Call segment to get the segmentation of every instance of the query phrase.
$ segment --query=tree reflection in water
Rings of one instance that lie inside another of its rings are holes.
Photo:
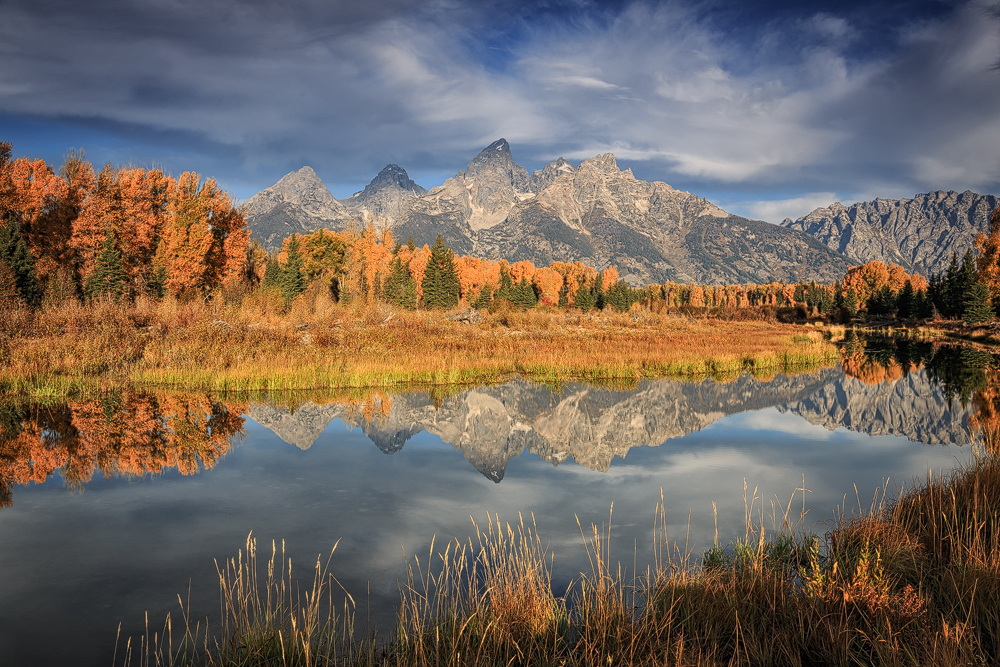
[[[58,470],[70,488],[78,489],[92,479],[95,471],[105,475],[140,476],[176,467],[182,474],[193,474],[204,468],[211,468],[231,447],[233,435],[242,437],[246,404],[220,401],[207,395],[176,393],[151,394],[134,392],[120,392],[92,399],[55,404],[32,402],[10,397],[0,403],[0,507],[11,506],[13,486],[47,481]]]

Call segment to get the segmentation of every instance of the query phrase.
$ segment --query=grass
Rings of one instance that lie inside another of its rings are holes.
[[[496,383],[518,376],[544,382],[628,380],[668,376],[731,377],[747,372],[765,376],[835,364],[838,353],[818,329],[765,321],[724,321],[637,310],[626,313],[583,313],[544,309],[484,313],[476,325],[453,321],[440,311],[405,312],[382,304],[337,305],[322,293],[307,292],[285,313],[278,298],[263,291],[237,298],[219,298],[182,303],[170,298],[158,301],[141,298],[132,304],[66,302],[40,312],[12,309],[0,315],[0,391],[39,397],[95,392],[116,387],[177,388],[230,392]]]
[[[997,665],[1000,648],[1000,464],[994,456],[984,456],[945,477],[930,478],[903,491],[894,501],[882,500],[863,516],[842,520],[821,540],[788,519],[791,502],[775,531],[753,521],[756,494],[748,503],[746,537],[726,548],[712,547],[698,563],[666,537],[663,507],[657,507],[655,564],[643,573],[627,572],[610,560],[611,527],[581,531],[591,566],[560,596],[552,590],[550,559],[531,521],[504,524],[495,516],[466,543],[451,542],[422,560],[413,557],[401,594],[397,627],[391,638],[380,643],[367,634],[355,639],[351,599],[335,604],[336,581],[318,561],[311,590],[294,595],[290,577],[278,576],[274,550],[264,583],[258,583],[254,544],[219,572],[223,614],[216,631],[186,619],[182,640],[169,642],[170,628],[141,640],[137,660],[143,665],[413,665],[417,666],[572,665],[789,665]]]

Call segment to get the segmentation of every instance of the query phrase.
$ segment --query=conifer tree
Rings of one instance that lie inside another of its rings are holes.
[[[267,289],[280,287],[281,279],[281,266],[277,259],[269,256],[266,262],[265,269],[261,282],[261,289]]]
[[[493,302],[492,287],[488,284],[484,284],[481,289],[478,296],[472,306],[477,309],[489,309]]]
[[[968,292],[964,304],[963,320],[968,324],[972,325],[988,321],[993,318],[993,311],[990,301],[990,291],[987,285],[981,281],[976,280]]]
[[[416,283],[410,274],[408,266],[403,265],[401,258],[397,256],[390,265],[390,274],[386,280],[384,287],[384,298],[388,303],[413,310],[416,306]]]
[[[537,297],[531,284],[528,282],[526,277],[522,277],[520,281],[513,291],[513,296],[512,303],[519,308],[531,308],[535,306],[537,302]]]
[[[929,318],[933,316],[934,307],[932,302],[928,295],[927,291],[923,290],[918,290],[914,296],[912,311],[913,316],[917,318],[924,319]]]
[[[127,279],[122,260],[122,253],[118,248],[114,235],[108,231],[98,253],[93,271],[86,281],[84,289],[86,296],[95,299],[105,295],[110,295],[116,300],[121,298],[127,284]]]
[[[902,320],[907,319],[913,316],[913,307],[915,294],[911,280],[907,280],[897,296],[897,301],[896,305],[897,311],[897,317]]]
[[[300,252],[300,244],[297,236],[292,236],[288,243],[286,263],[281,272],[280,283],[280,289],[285,302],[289,302],[304,291],[306,287],[306,281],[302,271],[303,265],[303,259]]]
[[[14,274],[20,298],[28,305],[34,307],[40,303],[42,294],[39,288],[34,259],[29,250],[21,232],[19,223],[12,215],[0,231],[0,261],[4,262]]]
[[[854,317],[857,315],[858,307],[858,299],[854,288],[852,286],[843,297],[843,307],[849,317]]]
[[[558,307],[566,307],[568,304],[568,296],[569,292],[568,283],[565,279],[562,285],[560,288],[558,298]]]
[[[439,235],[429,257],[421,286],[423,294],[423,301],[428,307],[451,308],[458,304],[461,287],[454,261],[453,252],[445,245],[441,236]]]
[[[497,290],[494,299],[498,301],[503,300],[513,303],[514,299],[514,291],[515,287],[510,276],[509,269],[505,266],[501,265],[500,276],[500,282]]]
[[[409,236],[406,246],[412,254],[416,249],[416,245],[412,237],[413,236]]]
[[[165,267],[158,265],[153,268],[147,281],[147,290],[149,294],[157,298],[161,298],[165,295],[166,289],[167,273]]]
[[[0,260],[0,307],[5,308],[9,308],[23,302],[20,296],[17,284],[17,277],[4,260]]]
[[[594,306],[603,310],[605,303],[605,294],[603,286],[603,273],[598,273],[595,280],[593,288]]]
[[[595,307],[596,299],[591,289],[586,286],[583,276],[580,276],[578,284],[578,288],[576,294],[575,303],[576,307],[581,309],[584,313]]]

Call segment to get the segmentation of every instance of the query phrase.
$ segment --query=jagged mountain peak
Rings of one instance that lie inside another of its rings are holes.
[[[512,169],[515,165],[510,147],[506,139],[502,138],[485,147],[475,158],[469,162],[464,174],[467,179],[473,179],[481,172],[492,167],[507,170]]]
[[[427,191],[409,178],[407,172],[401,167],[395,164],[387,164],[378,174],[361,192],[355,193],[352,197],[362,196],[378,191],[393,188],[412,192],[419,196],[423,194]]]

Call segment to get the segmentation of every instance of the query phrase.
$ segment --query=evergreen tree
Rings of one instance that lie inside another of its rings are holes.
[[[596,307],[603,310],[605,303],[605,294],[603,286],[603,273],[598,273],[593,287],[594,305]]]
[[[147,292],[151,295],[157,298],[161,298],[165,295],[167,275],[166,269],[161,264],[154,267],[147,281]]]
[[[407,241],[406,246],[412,254],[416,249],[416,246],[412,236],[410,236]]]
[[[564,280],[562,285],[560,288],[558,296],[558,307],[566,307],[568,304],[568,282]]]
[[[303,272],[303,259],[300,252],[300,244],[297,236],[293,235],[289,240],[287,248],[287,257],[285,265],[281,271],[279,287],[284,300],[287,303],[306,290],[306,281]]]
[[[911,281],[907,280],[905,284],[898,294],[896,306],[897,310],[897,317],[902,320],[911,318],[914,314],[914,303],[915,293]]]
[[[953,305],[953,317],[964,317],[966,302],[972,288],[976,282],[976,273],[975,256],[971,248],[966,251],[960,268],[956,276],[954,284],[950,289]]]
[[[269,256],[266,262],[264,274],[261,281],[261,289],[279,288],[281,281],[281,268],[280,264],[276,258]]]
[[[461,287],[454,261],[453,252],[445,245],[441,236],[439,235],[429,257],[422,283],[423,301],[429,307],[452,308],[458,304]]]
[[[526,277],[522,277],[522,279],[514,289],[512,303],[519,308],[531,308],[535,306],[537,302],[537,296],[532,285],[528,282]]]
[[[478,296],[472,306],[477,309],[487,309],[493,304],[493,295],[490,285],[487,284],[482,286]]]
[[[980,281],[976,280],[969,290],[964,303],[963,319],[966,323],[971,325],[989,321],[993,316],[993,311],[990,301],[990,291],[986,284]]]
[[[587,287],[582,276],[579,279],[575,300],[575,305],[584,312],[588,311],[596,305],[596,299],[591,289]]]
[[[917,318],[924,319],[929,318],[933,316],[934,306],[932,301],[925,290],[918,290],[914,296],[912,311],[913,316]]]
[[[959,269],[957,254],[953,252],[949,266],[943,278],[939,279],[937,294],[934,304],[942,316],[949,318],[957,316],[955,305],[956,300],[953,288],[956,284],[958,279]]]
[[[867,306],[867,310],[870,316],[875,317],[891,317],[894,313],[896,309],[896,298],[887,284],[880,288],[868,299]]]
[[[843,307],[849,317],[855,317],[857,314],[859,304],[858,303],[858,298],[855,290],[852,286],[843,297]]]
[[[415,310],[417,297],[416,282],[409,273],[408,266],[404,266],[400,258],[396,257],[390,265],[390,274],[386,280],[384,287],[384,297],[386,301],[394,305]]]
[[[98,298],[105,295],[110,295],[116,300],[120,299],[127,284],[127,280],[122,261],[122,256],[112,233],[108,231],[102,244],[93,271],[85,283],[84,292],[89,298]]]
[[[42,294],[39,288],[34,259],[30,252],[24,239],[18,221],[11,216],[0,231],[0,259],[10,268],[16,279],[18,293],[25,303],[33,307],[37,306],[41,300]]]
[[[498,301],[503,300],[513,303],[514,299],[514,292],[515,288],[508,269],[501,264],[501,271],[500,282],[496,293],[494,299]]]

